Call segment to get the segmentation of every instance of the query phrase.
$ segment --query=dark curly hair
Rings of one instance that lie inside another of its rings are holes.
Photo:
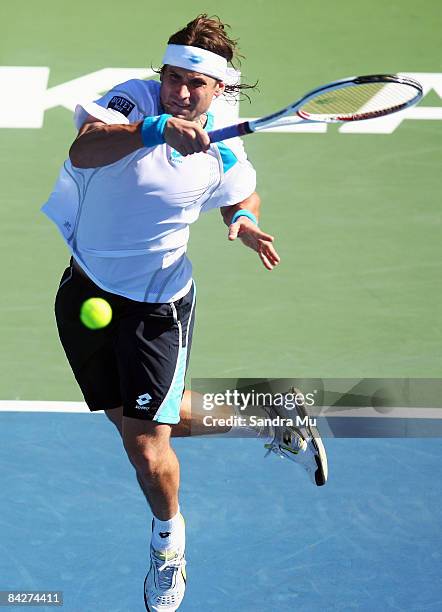
[[[168,41],[168,44],[184,45],[198,47],[215,53],[225,58],[232,67],[236,69],[240,67],[242,55],[238,52],[238,41],[229,37],[226,31],[230,26],[221,22],[218,16],[209,17],[207,14],[200,14],[183,28],[171,36]],[[242,95],[250,101],[248,94],[243,91],[257,88],[257,82],[253,85],[242,83],[240,84],[225,85],[225,95],[234,99],[236,99]],[[165,66],[158,72],[163,73]]]

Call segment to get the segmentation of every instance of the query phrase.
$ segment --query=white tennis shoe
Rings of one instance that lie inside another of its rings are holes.
[[[264,446],[267,450],[267,457],[271,452],[299,464],[304,468],[312,482],[318,486],[322,486],[326,483],[328,476],[328,468],[326,452],[317,428],[311,424],[308,414],[303,403],[295,402],[296,407],[290,410],[284,406],[264,406],[271,418],[277,417],[294,421],[297,415],[303,423],[298,426],[284,424],[274,427],[274,436],[272,441]],[[298,396],[302,392],[295,388],[291,388],[290,393]]]
[[[150,612],[175,612],[181,604],[184,596],[186,584],[186,572],[185,567],[186,563],[184,550],[168,551],[170,550],[162,551],[155,550],[151,545],[150,554],[150,558],[151,562],[149,571],[146,577],[144,585],[144,595],[146,610]]]

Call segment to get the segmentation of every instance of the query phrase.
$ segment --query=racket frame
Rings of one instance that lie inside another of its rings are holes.
[[[381,117],[403,110],[417,103],[423,96],[422,86],[415,80],[409,77],[390,74],[378,74],[380,75],[356,76],[334,81],[312,90],[296,101],[284,108],[276,112],[258,119],[248,121],[209,132],[209,136],[212,142],[252,133],[271,128],[294,124],[315,122],[324,123],[333,123],[362,120]],[[392,83],[405,84],[415,89],[416,95],[409,100],[382,110],[364,113],[346,114],[345,116],[313,115],[301,110],[303,106],[318,95],[331,90],[335,91],[355,85],[381,83],[387,84]]]

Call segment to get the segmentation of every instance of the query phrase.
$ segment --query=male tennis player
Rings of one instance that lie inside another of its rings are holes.
[[[213,100],[229,89],[238,91],[241,86],[226,86],[227,65],[234,59],[236,43],[227,36],[224,24],[203,14],[171,37],[164,55],[161,82],[133,80],[120,84],[97,101],[77,107],[74,119],[79,130],[52,194],[43,210],[57,225],[72,255],[71,265],[65,270],[58,290],[55,309],[60,338],[73,371],[91,411],[103,410],[119,429],[128,455],[154,516],[150,554],[151,564],[145,583],[145,601],[147,610],[167,612],[178,609],[185,590],[185,528],[178,501],[179,463],[169,443],[171,427],[179,422],[185,372],[189,355],[195,311],[195,294],[191,265],[186,255],[189,227],[203,211],[219,207],[231,239],[238,237],[258,254],[264,266],[270,270],[280,262],[271,237],[257,226],[260,200],[255,191],[255,173],[238,139],[212,146],[207,134],[216,120],[208,110]],[[304,467],[325,482],[327,465],[307,434],[285,430],[271,433],[273,449],[302,455]],[[112,324],[96,332],[81,325],[78,314],[85,298],[102,296],[113,308]]]

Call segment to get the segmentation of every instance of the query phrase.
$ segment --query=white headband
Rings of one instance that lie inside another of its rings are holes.
[[[207,50],[191,46],[168,44],[162,62],[166,64],[205,74],[221,81],[225,81],[227,70],[227,60],[223,57]]]

